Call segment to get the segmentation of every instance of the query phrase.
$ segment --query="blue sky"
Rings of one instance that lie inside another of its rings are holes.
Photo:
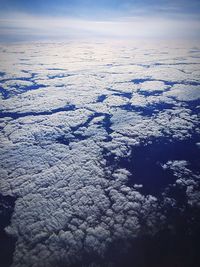
[[[36,0],[32,1],[22,0],[0,0],[0,35],[1,39],[13,40],[16,39],[59,39],[92,37],[131,38],[180,38],[195,39],[200,37],[200,0],[167,0],[162,0],[158,1],[152,0],[136,1],[130,0],[103,0],[99,1],[85,0],[52,0],[46,1]]]

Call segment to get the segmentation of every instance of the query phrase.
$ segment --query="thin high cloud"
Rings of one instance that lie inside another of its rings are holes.
[[[199,12],[200,8],[197,0],[189,2],[179,0],[167,3],[163,0],[159,5],[154,1],[146,1],[142,4],[137,1],[123,1],[123,3],[117,0],[97,2],[88,0],[80,1],[59,1],[56,6],[54,1],[48,1],[49,5],[36,1],[35,5],[28,4],[22,1],[8,1],[7,5],[3,0],[1,5],[0,36],[2,40],[26,40],[55,39],[88,38],[97,38],[101,37],[108,38],[124,38],[133,39],[137,38],[174,39],[196,39],[200,38],[200,21]]]

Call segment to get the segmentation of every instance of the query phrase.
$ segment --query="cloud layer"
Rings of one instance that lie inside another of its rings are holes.
[[[62,39],[66,40],[77,38],[81,39],[86,38],[99,38],[156,39],[199,39],[200,26],[200,21],[199,17],[200,9],[199,1],[194,0],[190,1],[158,1],[130,1],[117,1],[113,0],[109,1],[49,1],[47,2],[35,1],[34,4],[19,0],[17,1],[1,1],[0,6],[1,19],[0,22],[0,34],[2,41],[31,40],[47,40],[51,39],[55,40]]]
[[[180,46],[140,44],[114,43],[70,42],[66,43],[52,43],[18,44],[7,46],[0,45],[0,55],[3,60],[0,67],[1,83],[0,116],[1,137],[0,154],[1,176],[0,193],[17,197],[15,207],[10,226],[6,228],[7,233],[17,238],[12,267],[35,267],[71,265],[83,260],[85,255],[96,255],[96,259],[104,259],[108,248],[120,240],[131,240],[145,231],[153,235],[166,220],[165,205],[178,205],[175,199],[169,195],[166,187],[163,192],[163,201],[154,195],[145,195],[140,192],[142,184],[131,185],[129,181],[132,174],[128,168],[115,164],[121,160],[129,160],[132,152],[136,147],[149,144],[162,138],[171,142],[180,142],[184,140],[197,140],[193,137],[199,134],[199,120],[197,114],[200,96],[199,85],[199,48],[192,46]],[[189,206],[199,206],[199,176],[189,168],[190,164],[183,154],[180,160],[169,159],[165,162],[158,162],[162,168],[174,172],[175,185],[184,188]]]

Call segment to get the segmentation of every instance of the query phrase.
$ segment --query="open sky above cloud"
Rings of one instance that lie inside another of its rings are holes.
[[[200,37],[200,2],[197,0],[187,1],[183,0],[167,1],[163,0],[158,2],[154,0],[136,1],[128,0],[122,1],[116,0],[104,1],[79,0],[73,1],[65,1],[61,0],[57,1],[37,1],[32,2],[21,0],[16,1],[12,0],[6,1],[2,0],[0,3],[0,36],[3,41],[16,40],[66,39],[77,38],[96,38],[100,37],[109,38],[126,38],[130,39],[140,38],[167,39],[172,38],[185,39],[196,39]]]

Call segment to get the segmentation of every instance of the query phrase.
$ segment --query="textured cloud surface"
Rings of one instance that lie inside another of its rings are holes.
[[[164,207],[178,205],[175,198],[169,194],[171,185],[185,189],[188,206],[199,207],[200,196],[198,191],[200,178],[195,170],[190,168],[190,159],[183,154],[177,158],[160,159],[159,165],[163,172],[173,173],[174,180],[167,182],[160,195],[141,191],[145,184],[139,181],[130,168],[132,156],[139,146],[147,147],[156,142],[188,142],[193,140],[198,151],[199,122],[198,117],[200,91],[199,48],[191,46],[186,47],[161,45],[149,45],[97,43],[85,43],[81,44],[71,42],[67,43],[48,44],[36,43],[0,46],[0,97],[0,120],[1,134],[0,157],[1,173],[0,194],[17,197],[11,223],[5,231],[16,238],[16,244],[12,267],[46,267],[69,266],[83,261],[86,256],[96,255],[97,261],[103,259],[111,246],[120,240],[131,240],[139,236],[145,231],[153,235],[166,220],[166,213]]]

